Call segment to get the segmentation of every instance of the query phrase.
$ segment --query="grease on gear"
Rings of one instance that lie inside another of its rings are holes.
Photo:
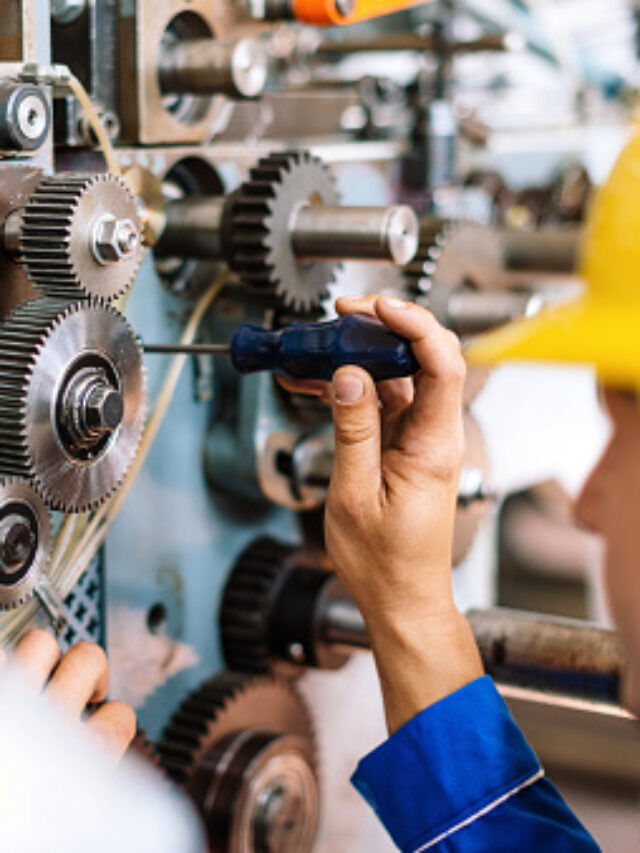
[[[312,261],[301,263],[294,253],[290,232],[291,213],[304,204],[336,205],[340,199],[327,166],[306,151],[289,151],[262,158],[250,172],[250,179],[241,186],[229,206],[230,212],[227,223],[230,265],[236,270],[245,284],[257,290],[274,293],[287,305],[298,311],[307,311],[318,306],[322,298],[328,294],[328,286],[332,281],[337,264],[332,261]]]
[[[163,765],[169,774],[194,800],[204,820],[211,853],[309,853],[312,848],[318,817],[318,791],[314,733],[308,711],[292,685],[281,679],[225,672],[206,682],[186,699],[170,721],[159,745]]]
[[[12,312],[0,328],[0,430],[5,438],[0,448],[0,473],[29,478],[50,507],[68,512],[81,512],[93,509],[113,492],[121,482],[134,456],[141,436],[144,420],[145,383],[141,349],[138,339],[126,320],[116,309],[97,300],[71,304],[58,300],[43,298],[26,303]]]
[[[22,604],[32,596],[47,573],[52,545],[51,519],[43,501],[28,482],[17,478],[1,478],[0,483],[0,611],[12,609]]]
[[[94,296],[107,300],[115,299],[124,293],[134,280],[142,258],[141,228],[135,199],[125,184],[115,176],[107,174],[62,173],[41,180],[20,215],[19,255],[34,286],[45,295],[72,300]]]

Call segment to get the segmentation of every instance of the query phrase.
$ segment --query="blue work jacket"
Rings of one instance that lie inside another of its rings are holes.
[[[374,809],[399,848],[407,853],[512,853],[566,853],[592,853],[601,849],[568,807],[556,789],[544,776],[544,771],[489,676],[484,676],[466,685],[423,711],[397,731],[383,744],[360,761],[351,781]]]

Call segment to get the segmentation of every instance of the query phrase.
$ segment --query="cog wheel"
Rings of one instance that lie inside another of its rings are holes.
[[[116,309],[97,300],[71,304],[43,297],[26,303],[10,314],[0,328],[0,431],[4,438],[0,448],[0,473],[29,478],[50,507],[67,512],[82,512],[95,508],[117,488],[134,456],[142,431],[144,419],[145,386],[141,347],[135,334],[126,320]]]
[[[505,279],[502,260],[502,250],[498,237],[492,229],[476,223],[454,223],[432,217],[424,217],[420,224],[420,241],[416,256],[404,269],[405,284],[411,298],[430,310],[446,326],[450,326],[448,308],[452,295],[466,287],[487,291],[504,289]],[[483,368],[469,367],[464,392],[464,403],[468,406],[474,401],[486,384],[490,371]]]
[[[108,174],[61,173],[42,179],[32,194],[21,214],[19,242],[19,255],[34,286],[47,296],[72,300],[95,296],[108,301],[123,294],[135,279],[142,257],[141,227],[135,200],[128,188],[118,177]]]
[[[253,677],[225,671],[206,682],[186,699],[170,721],[159,745],[162,764],[172,779],[187,790],[202,815],[211,853],[310,853],[315,835],[318,816],[318,791],[315,741],[310,715],[290,682],[272,677]]]
[[[250,673],[267,673],[280,664],[274,658],[269,647],[269,618],[272,606],[286,580],[288,566],[293,565],[294,549],[269,537],[261,537],[250,544],[241,555],[233,569],[224,591],[220,609],[221,639],[225,661],[235,670]]]
[[[0,483],[0,612],[16,608],[32,597],[41,579],[47,574],[52,542],[51,519],[43,501],[28,482],[15,478],[1,478]]]
[[[336,205],[340,198],[326,165],[306,151],[287,151],[262,158],[250,172],[250,178],[238,191],[230,206],[230,216],[228,222],[230,251],[229,262],[247,285],[258,290],[275,293],[284,303],[298,311],[308,311],[317,306],[328,293],[327,288],[333,279],[336,263],[329,261],[299,262],[293,250],[289,229],[292,212],[306,204]]]

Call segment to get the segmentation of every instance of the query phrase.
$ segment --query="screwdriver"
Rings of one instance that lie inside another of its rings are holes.
[[[235,369],[244,375],[260,371],[274,371],[299,379],[331,380],[334,372],[343,365],[356,365],[368,371],[375,381],[412,375],[420,369],[408,340],[394,333],[378,320],[363,314],[349,314],[331,321],[311,323],[294,323],[277,330],[270,330],[245,324],[236,330],[229,344],[146,344],[143,349],[148,353],[174,353],[216,355],[228,354]]]

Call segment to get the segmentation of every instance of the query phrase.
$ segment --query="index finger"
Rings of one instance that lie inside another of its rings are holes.
[[[459,426],[462,403],[462,393],[466,371],[458,337],[443,327],[430,312],[413,303],[387,297],[378,297],[375,302],[375,311],[380,320],[392,330],[409,340],[421,369],[415,378],[415,395],[413,403],[407,415],[401,439],[404,448],[410,452],[419,452],[436,440],[451,439],[451,428]]]

